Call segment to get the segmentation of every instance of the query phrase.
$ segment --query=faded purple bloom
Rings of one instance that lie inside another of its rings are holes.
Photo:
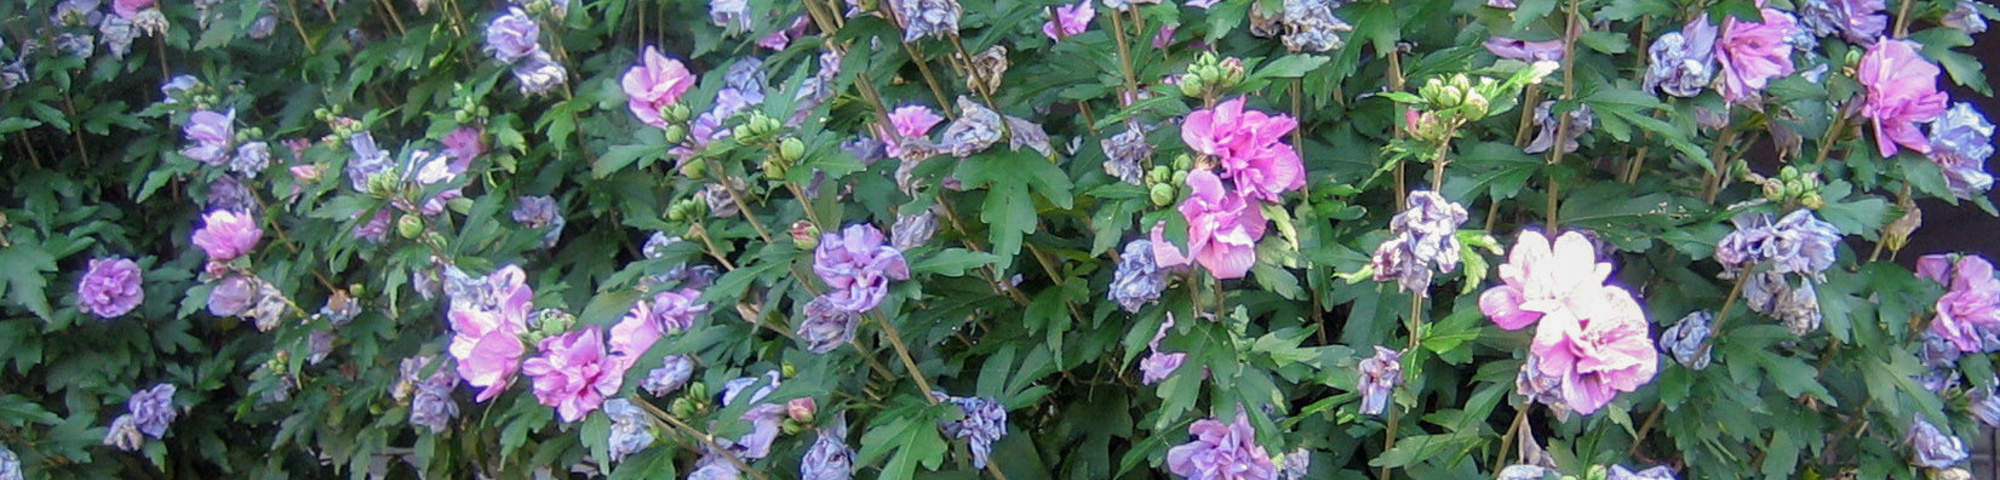
[[[74,57],[88,60],[94,53],[95,38],[91,35],[84,33],[62,33],[55,38],[54,45],[55,49]]]
[[[134,393],[128,399],[126,403],[133,422],[140,431],[153,438],[162,438],[171,424],[175,421],[178,413],[173,404],[173,397],[177,390],[174,385],[163,383]]]
[[[1333,10],[1343,3],[1337,0],[1284,0],[1282,25],[1285,29],[1280,41],[1292,52],[1325,52],[1344,47],[1345,41],[1341,34],[1352,31],[1352,26],[1332,14]]]
[[[661,332],[669,334],[681,332],[692,328],[695,320],[708,311],[708,304],[698,302],[701,293],[691,288],[686,288],[676,291],[662,291],[655,294],[650,303],[642,301],[635,307],[635,311],[644,306],[651,321],[657,325]]]
[[[1054,16],[1042,26],[1042,31],[1051,39],[1059,42],[1063,39],[1083,33],[1096,16],[1096,12],[1091,0],[1083,0],[1074,5],[1062,5],[1054,8]]]
[[[1284,455],[1277,459],[1280,480],[1304,480],[1308,478],[1311,457],[1309,451],[1303,448],[1299,448]]]
[[[520,84],[520,92],[525,95],[544,95],[567,83],[567,71],[564,66],[556,62],[545,52],[538,52],[515,65],[512,72]]]
[[[1357,367],[1359,371],[1356,390],[1362,396],[1362,402],[1359,412],[1364,415],[1379,415],[1386,411],[1394,389],[1404,382],[1400,364],[1402,353],[1380,346],[1375,346],[1375,355],[1360,361]]]
[[[819,430],[817,438],[801,459],[800,474],[801,480],[847,480],[851,478],[854,467],[855,451],[844,442],[849,429],[843,413],[833,423]]]
[[[510,7],[508,12],[493,19],[485,31],[485,50],[503,63],[513,63],[543,51],[538,43],[540,30],[539,24],[523,10],[518,7]]]
[[[1708,343],[1713,315],[1707,311],[1695,311],[1682,318],[1662,333],[1659,343],[1661,348],[1681,364],[1695,370],[1705,369],[1709,365],[1711,358]]]
[[[138,429],[132,415],[126,414],[115,418],[102,441],[102,445],[111,446],[120,450],[130,452],[138,451],[143,446],[144,436]]]
[[[822,296],[808,303],[804,309],[804,319],[797,328],[797,336],[807,343],[807,350],[816,354],[825,354],[854,339],[860,320],[859,313],[834,307],[828,297]]]
[[[1986,387],[1972,391],[1968,407],[1972,415],[1980,422],[1989,427],[2000,427],[2000,394],[1996,394],[1996,387]],[[1994,381],[2000,381],[1999,377]]]
[[[1542,361],[1539,356],[1531,351],[1517,376],[1516,385],[1517,393],[1521,394],[1528,403],[1540,403],[1550,408],[1556,415],[1558,419],[1567,419],[1572,410],[1564,398],[1562,377],[1544,372],[1540,365]]]
[[[1226,424],[1215,418],[1198,420],[1189,427],[1189,433],[1195,437],[1192,441],[1169,449],[1167,460],[1170,471],[1190,480],[1274,480],[1278,475],[1269,455],[1256,443],[1255,432],[1249,421],[1247,412],[1239,407],[1234,422]]]
[[[612,462],[621,462],[626,458],[641,451],[651,445],[655,439],[650,430],[645,411],[624,398],[615,398],[605,402],[602,409],[612,422],[608,435],[609,454]]]
[[[920,209],[915,214],[899,213],[896,221],[891,230],[891,243],[894,248],[906,251],[927,244],[935,232],[938,226],[938,217],[935,207]]]
[[[290,304],[276,286],[268,282],[259,280],[255,300],[249,309],[239,315],[252,321],[259,331],[267,332],[277,327],[280,318],[287,310]]]
[[[1203,9],[1205,10],[1210,8],[1214,5],[1221,2],[1223,0],[1187,0],[1183,2],[1186,6]]]
[[[1518,464],[1507,466],[1498,473],[1496,480],[1542,480],[1551,475],[1561,476],[1553,469],[1535,465]]]
[[[331,353],[336,335],[330,330],[314,330],[309,334],[308,341],[309,351],[308,364],[315,365],[321,362]]]
[[[1906,441],[1910,443],[1914,451],[1913,465],[1920,467],[1938,469],[1948,468],[1968,459],[1969,455],[1959,437],[1946,435],[1922,416],[1918,416],[1906,434]]]
[[[155,0],[115,0],[112,2],[113,12],[119,16],[128,19],[132,18],[142,10],[155,7]]]
[[[105,18],[98,26],[102,42],[114,58],[121,59],[130,51],[130,46],[137,33],[131,22],[123,18],[113,16]]]
[[[1769,271],[1756,273],[1746,281],[1743,296],[1748,306],[1754,311],[1767,314],[1782,321],[1797,335],[1803,335],[1817,329],[1822,319],[1814,284],[1811,279],[1802,279],[1795,285],[1785,274]]]
[[[1715,48],[1715,55],[1720,63],[1720,70],[1723,80],[1720,90],[1725,100],[1732,103],[1740,102],[1751,98],[1764,89],[1770,79],[1791,74],[1795,70],[1791,58],[1792,46],[1785,41],[1796,29],[1795,20],[1790,13],[1770,8],[1763,8],[1760,13],[1764,22],[1750,22],[1731,17],[1724,21]]]
[[[195,112],[190,116],[187,124],[183,126],[183,134],[190,145],[182,149],[181,154],[210,166],[220,167],[227,163],[232,152],[231,145],[234,139],[234,128],[233,124],[235,113],[233,109],[221,113],[205,110]]]
[[[205,214],[203,218],[203,227],[195,231],[191,238],[192,242],[206,253],[210,261],[225,262],[240,256],[255,248],[263,232],[256,224],[255,220],[246,213],[241,214],[225,210],[217,210]]]
[[[1665,466],[1657,466],[1636,472],[1632,471],[1621,465],[1612,465],[1605,480],[1676,480],[1671,469]]]
[[[56,5],[47,23],[59,26],[94,27],[102,20],[102,14],[99,10],[101,6],[101,0],[64,0]]]
[[[380,243],[386,239],[390,226],[391,216],[387,208],[377,210],[372,218],[355,226],[352,231],[354,237],[373,243]]]
[[[839,233],[825,232],[815,252],[814,270],[829,288],[822,296],[831,308],[846,312],[860,313],[875,308],[887,296],[888,284],[891,280],[905,280],[909,278],[908,266],[898,249],[884,244],[885,238],[873,225],[865,224],[852,224]]]
[[[18,455],[4,445],[0,445],[0,480],[23,480],[24,476]]]
[[[249,310],[259,298],[261,280],[243,275],[231,275],[222,279],[211,292],[207,301],[207,310],[216,317],[227,317],[239,315]]]
[[[369,192],[369,178],[379,173],[386,172],[394,166],[387,152],[379,149],[371,133],[363,131],[354,134],[348,138],[354,156],[347,164],[345,172],[349,177],[351,187],[358,192]]]
[[[271,155],[268,143],[261,141],[245,142],[237,148],[235,156],[229,161],[228,166],[231,171],[239,173],[250,179],[255,179],[270,163]]]
[[[1460,261],[1460,244],[1456,235],[1458,228],[1467,218],[1468,212],[1460,205],[1450,201],[1433,191],[1421,190],[1410,193],[1407,200],[1408,208],[1394,216],[1389,227],[1394,237],[1380,245],[1373,258],[1374,276],[1375,281],[1397,280],[1400,290],[1417,292],[1426,297],[1433,277],[1433,270],[1439,273],[1453,272]]]
[[[428,377],[422,373],[432,359],[429,355],[403,359],[399,366],[399,383],[393,392],[399,401],[407,397],[410,401],[409,421],[412,425],[425,427],[434,434],[443,432],[451,419],[457,417],[458,409],[451,393],[460,379],[452,367],[446,364],[438,364]]]
[[[1558,125],[1552,111],[1556,101],[1544,101],[1536,108],[1534,118],[1539,128],[1537,136],[1522,150],[1526,153],[1535,154],[1546,152],[1556,145],[1558,135],[1562,135],[1561,142],[1563,153],[1575,152],[1579,146],[1578,139],[1595,125],[1593,110],[1588,104],[1578,104],[1577,109],[1563,114],[1566,125]]]
[[[1923,58],[1918,52],[1921,45],[1907,40],[1885,40],[1869,48],[1860,61],[1856,80],[1866,87],[1867,95],[1861,114],[1872,121],[1876,130],[1875,139],[1882,157],[1895,156],[1899,146],[1921,153],[1931,153],[1932,147],[1917,125],[1935,120],[1945,112],[1949,95],[1937,89],[1937,79],[1941,71],[1939,66]]]
[[[526,228],[535,229],[550,228],[545,234],[543,244],[545,248],[553,246],[560,237],[566,221],[560,212],[560,208],[552,196],[524,196],[519,199],[519,206],[512,213],[512,218]]]
[[[985,468],[989,461],[992,444],[1007,433],[1007,409],[997,401],[982,397],[952,397],[939,392],[933,392],[934,398],[957,405],[963,415],[961,419],[942,422],[939,425],[947,436],[966,440],[973,457],[974,468]]]
[[[1168,271],[1155,263],[1152,243],[1146,239],[1137,239],[1126,244],[1116,265],[1114,277],[1106,297],[1116,302],[1128,312],[1136,313],[1143,305],[1157,300],[1166,288]]]
[[[1918,353],[1920,358],[1926,366],[1934,368],[1950,367],[1963,355],[1952,341],[1932,331],[1926,331],[1919,337],[1923,347]]]
[[[662,366],[651,370],[640,386],[654,396],[663,397],[681,389],[691,379],[694,363],[691,357],[687,355],[669,355],[664,357]]]
[[[738,418],[752,425],[751,431],[735,439],[717,439],[718,443],[745,460],[761,459],[770,453],[770,447],[777,435],[785,410],[784,405],[765,403],[750,408]],[[734,406],[739,399],[752,403],[760,402],[779,386],[778,372],[772,371],[761,377],[744,377],[727,382],[724,387],[723,404],[725,408]],[[746,388],[762,383],[754,392],[745,393]]]
[[[206,199],[205,206],[210,209],[246,213],[257,209],[257,201],[251,190],[233,175],[223,174],[207,184]]]
[[[1127,130],[1111,137],[1101,140],[1100,145],[1108,160],[1102,165],[1106,173],[1123,182],[1135,185],[1142,185],[1143,170],[1142,166],[1145,159],[1153,154],[1153,147],[1146,142],[1145,133],[1133,122]]]
[[[1967,101],[1955,104],[1930,126],[1928,140],[1932,148],[1929,158],[1943,169],[1949,188],[1957,197],[1970,199],[1992,187],[1993,176],[1985,170],[1985,163],[1994,151],[1992,140],[1994,126]]]
[[[1860,45],[1870,45],[1882,36],[1888,25],[1888,16],[1883,12],[1886,8],[1884,0],[1805,0],[1799,4],[1799,21],[1807,32],[1819,36],[1829,36],[1837,33],[1850,42]]]
[[[709,12],[712,23],[717,26],[739,30],[747,30],[751,28],[752,18],[749,11],[749,0],[709,0]]]
[[[1518,60],[1531,63],[1541,61],[1560,61],[1565,52],[1563,41],[1559,39],[1546,41],[1533,42],[1515,38],[1496,36],[1489,38],[1484,44],[1485,49],[1501,58]]]
[[[144,301],[143,273],[134,261],[124,258],[112,257],[92,259],[88,262],[88,268],[78,284],[79,305],[84,311],[105,319],[114,318],[130,312]]]
[[[1161,26],[1155,35],[1152,42],[1153,47],[1157,49],[1164,49],[1173,44],[1173,41],[1178,25],[1174,24],[1166,24]]]
[[[956,103],[962,113],[958,119],[951,121],[943,132],[938,145],[940,149],[960,158],[964,158],[987,149],[1000,140],[1003,132],[1003,120],[1002,116],[965,96],[959,96]]]
[[[665,256],[667,248],[682,240],[677,236],[670,236],[663,232],[653,232],[644,244],[641,251],[644,256],[649,259],[657,259]]]
[[[888,6],[904,29],[903,41],[914,42],[925,37],[934,36],[947,37],[957,35],[963,11],[958,0],[888,0]]]

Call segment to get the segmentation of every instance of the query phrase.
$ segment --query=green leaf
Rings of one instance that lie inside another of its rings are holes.
[[[934,470],[942,464],[948,447],[939,434],[933,416],[921,411],[903,410],[902,414],[914,416],[890,416],[885,413],[887,424],[878,423],[862,436],[861,443],[862,447],[857,456],[857,465],[867,465],[887,455],[888,459],[881,467],[881,480],[909,480],[913,478],[919,466]]]
[[[1000,258],[993,254],[985,252],[976,252],[961,248],[949,248],[933,254],[914,264],[910,268],[912,275],[931,274],[938,274],[951,277],[963,276],[966,271],[998,262]]]
[[[604,154],[598,157],[592,167],[591,174],[593,178],[602,179],[620,171],[641,159],[647,159],[646,165],[666,154],[666,149],[662,147],[645,145],[619,145],[610,147]]]
[[[43,274],[58,271],[56,259],[37,245],[17,243],[10,247],[0,250],[0,278],[6,279],[5,288],[0,288],[0,292],[6,292],[9,300],[26,308],[45,320],[53,320],[53,310],[46,293],[47,279]]]

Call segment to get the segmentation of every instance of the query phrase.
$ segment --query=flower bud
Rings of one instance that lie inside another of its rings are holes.
[[[1172,164],[1173,171],[1174,170],[1183,172],[1192,168],[1193,164],[1193,159],[1189,156],[1185,154],[1181,154],[1176,156]],[[1175,177],[1175,182],[1178,183],[1183,180],[1179,177]]]
[[[818,246],[821,231],[817,226],[806,220],[799,220],[792,225],[790,232],[796,246],[802,250],[812,250]],[[789,376],[792,374],[788,373],[785,375]],[[790,368],[788,364],[786,368]]]
[[[366,183],[370,193],[385,197],[394,195],[397,190],[400,179],[396,173],[392,169],[369,176]]]
[[[667,126],[663,132],[664,137],[667,142],[671,144],[678,144],[684,141],[687,137],[687,129],[679,124]]]
[[[1486,96],[1475,90],[1468,90],[1461,105],[1461,114],[1466,121],[1478,121],[1484,118],[1489,111],[1490,106],[1490,102]]]
[[[680,173],[684,176],[691,179],[700,180],[705,179],[706,162],[697,160],[691,160],[683,163],[680,167]]]
[[[398,233],[406,239],[414,239],[423,233],[423,225],[421,219],[414,215],[410,214],[405,214],[399,218],[397,227]]]
[[[669,412],[676,417],[681,418],[691,418],[697,414],[695,407],[688,397],[681,397],[672,401],[669,406]],[[692,386],[698,386],[701,384],[695,384]],[[690,391],[694,390],[691,387]],[[701,398],[697,396],[695,398]]]
[[[1193,74],[1187,74],[1182,76],[1178,85],[1181,92],[1184,96],[1197,98],[1202,96],[1205,89],[1206,83],[1200,78]]]
[[[663,118],[670,123],[684,123],[692,117],[692,112],[690,108],[684,104],[676,102],[663,108],[661,112]]]
[[[1227,88],[1232,87],[1242,82],[1245,77],[1245,70],[1241,59],[1233,57],[1222,60],[1218,67],[1218,74],[1219,78],[1215,85],[1219,88]]]
[[[789,418],[803,424],[812,424],[816,413],[816,400],[811,397],[795,398],[787,403],[787,413]]]
[[[1150,194],[1150,198],[1154,205],[1160,207],[1165,207],[1171,204],[1175,198],[1176,194],[1174,187],[1164,183],[1156,183],[1151,187]]]
[[[802,159],[805,152],[805,146],[801,140],[795,137],[788,137],[781,141],[779,147],[779,157],[788,162],[796,162]]]
[[[784,161],[776,158],[768,157],[761,163],[761,168],[767,179],[780,180],[784,179],[788,171]]]

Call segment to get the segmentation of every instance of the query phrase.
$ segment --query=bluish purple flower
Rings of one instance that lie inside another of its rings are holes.
[[[185,138],[191,144],[182,150],[183,155],[211,166],[222,166],[229,160],[229,156],[232,152],[231,145],[234,139],[234,119],[235,113],[232,108],[224,113],[202,110],[193,113],[182,130]]]
[[[625,398],[613,398],[605,402],[602,409],[612,422],[608,436],[609,453],[612,462],[621,462],[626,458],[650,446],[656,439],[649,429],[646,412]]]
[[[1920,358],[1926,366],[1934,368],[1945,367],[1952,365],[1961,357],[1962,353],[1951,340],[1933,331],[1926,331],[1920,337],[1923,348],[1919,353]]]
[[[49,19],[50,24],[61,26],[94,27],[99,23],[103,16],[100,10],[102,0],[65,0],[56,5]]]
[[[1993,183],[1993,176],[1985,170],[1985,163],[1994,151],[1992,140],[1994,126],[1969,102],[1956,103],[1931,125],[1928,137],[1932,147],[1929,157],[1943,169],[1948,186],[1955,195],[1961,198],[1972,198],[1989,189]],[[1968,4],[1962,0],[1961,5]]]
[[[1375,345],[1376,355],[1360,361],[1357,367],[1359,372],[1356,391],[1360,393],[1362,398],[1360,413],[1366,415],[1379,415],[1386,411],[1394,389],[1403,382],[1403,378],[1400,363],[1401,352]]]
[[[1743,297],[1750,308],[1754,311],[1767,314],[1782,321],[1796,334],[1803,335],[1817,329],[1822,319],[1814,284],[1811,280],[1802,279],[1795,284],[1784,274],[1766,271],[1756,273],[1745,282]]]
[[[844,412],[831,424],[819,430],[817,438],[801,460],[800,473],[801,480],[849,480],[852,475],[855,453],[844,440],[849,432]]]
[[[53,44],[56,50],[80,59],[89,59],[94,53],[95,38],[91,34],[67,32],[56,36]]]
[[[761,459],[769,454],[771,445],[778,433],[780,424],[786,412],[784,404],[762,403],[747,410],[738,418],[751,424],[751,431],[738,438],[730,439],[717,439],[718,443],[745,460]],[[722,399],[725,408],[736,405],[739,400],[754,403],[760,402],[779,386],[778,373],[773,371],[762,377],[743,377],[726,382]],[[750,386],[763,384],[753,392],[745,392]]]
[[[809,302],[804,308],[804,319],[799,325],[796,332],[799,338],[807,343],[807,350],[816,354],[824,354],[854,340],[860,321],[860,314],[835,307],[825,295]]]
[[[1959,437],[1946,435],[1923,417],[1918,416],[1906,435],[1906,440],[1912,445],[1914,452],[1913,464],[1920,467],[1936,469],[1948,468],[1970,458]]]
[[[314,330],[309,334],[308,341],[309,350],[308,365],[316,365],[322,361],[331,353],[336,335],[331,330]]]
[[[1996,394],[1996,387],[1989,387],[1977,389],[1973,391],[1970,397],[1971,402],[1968,407],[1970,411],[1977,420],[1986,426],[2000,428],[2000,394]],[[2000,378],[1996,378],[1995,382],[2000,382]]]
[[[1884,0],[1804,0],[1799,6],[1799,20],[1804,30],[1818,36],[1827,36],[1839,34],[1848,41],[1858,45],[1871,45],[1882,36],[1888,25],[1888,17],[1884,12],[1886,8]]]
[[[525,95],[542,95],[547,94],[566,84],[568,73],[564,66],[556,62],[545,52],[538,51],[515,65],[512,71],[520,85],[520,92]]]
[[[247,178],[254,179],[270,164],[271,155],[268,142],[260,141],[245,142],[237,148],[235,156],[229,161],[228,166],[231,171],[239,173]]]
[[[1283,480],[1307,480],[1310,469],[1310,452],[1303,448],[1298,448],[1278,458],[1278,479]]]
[[[369,192],[368,182],[370,177],[388,170],[394,166],[387,152],[379,149],[370,132],[363,131],[355,133],[347,138],[354,156],[348,162],[344,170],[350,181],[350,185],[356,192]]]
[[[1985,19],[1976,6],[1983,3],[1976,0],[1959,0],[1953,10],[1944,15],[1939,23],[1945,26],[1961,30],[1972,35],[1984,33],[1988,27]]]
[[[1710,83],[1717,69],[1713,53],[1713,46],[1718,33],[1716,27],[1708,23],[1705,17],[1689,23],[1681,31],[1666,33],[1659,37],[1649,49],[1649,63],[1643,86],[1644,90],[1650,92],[1657,88],[1670,95],[1682,97],[1693,97],[1699,95]]]
[[[542,51],[539,41],[539,24],[523,10],[518,7],[510,7],[508,12],[493,19],[485,31],[485,50],[503,63],[514,63]]]
[[[1534,118],[1539,128],[1537,136],[1522,150],[1526,153],[1534,154],[1546,152],[1555,147],[1560,130],[1562,151],[1566,153],[1574,152],[1578,147],[1577,140],[1594,126],[1594,114],[1589,104],[1578,104],[1577,109],[1563,115],[1567,123],[1566,127],[1558,125],[1552,113],[1556,101],[1545,101],[1536,108]]]
[[[671,334],[691,329],[695,320],[708,311],[708,304],[698,302],[701,293],[692,289],[682,289],[677,291],[671,290],[658,292],[653,296],[650,306],[650,317],[660,328],[661,332]]]
[[[132,23],[125,18],[114,16],[109,16],[99,23],[98,28],[102,42],[115,59],[122,59],[130,50],[130,46],[137,33]]]
[[[669,355],[664,357],[662,366],[650,371],[640,387],[656,397],[663,397],[677,391],[687,384],[691,377],[694,366],[692,358],[687,355]]]
[[[740,471],[730,462],[724,459],[720,455],[708,454],[697,461],[695,470],[689,473],[686,480],[741,480],[743,477]]]
[[[1540,403],[1550,408],[1559,420],[1567,418],[1572,409],[1567,403],[1562,391],[1563,379],[1559,376],[1544,373],[1540,367],[1540,357],[1530,352],[1517,378],[1516,384],[1517,392],[1529,403]]]
[[[227,317],[239,315],[248,310],[258,299],[261,282],[253,277],[242,275],[230,275],[221,279],[211,291],[207,301],[207,310],[216,317]]]
[[[0,445],[0,480],[23,480],[24,476],[18,455],[10,449],[3,445]]]
[[[1121,305],[1126,311],[1136,313],[1141,307],[1158,299],[1167,286],[1168,270],[1158,266],[1155,261],[1152,242],[1143,238],[1130,241],[1122,250],[1107,297]]]
[[[177,388],[171,384],[162,383],[147,389],[136,392],[127,399],[127,407],[135,425],[140,431],[154,438],[162,438],[179,413],[173,404],[173,398]]]
[[[143,273],[134,261],[124,258],[113,257],[89,260],[87,270],[78,284],[79,305],[84,311],[105,319],[114,318],[130,312],[144,301]]]
[[[957,35],[963,10],[957,0],[889,0],[888,6],[904,29],[904,42],[914,42],[928,36],[948,37]]]
[[[1007,433],[1007,412],[1005,407],[997,401],[981,397],[952,397],[939,392],[933,392],[933,396],[942,401],[951,403],[960,408],[963,418],[939,423],[947,436],[966,440],[973,456],[974,468],[985,468],[988,463],[991,452],[992,444]]]
[[[1612,465],[1605,480],[1676,480],[1671,470],[1665,466],[1657,466],[1636,472],[1632,471],[1621,465]]]
[[[1706,311],[1696,311],[1690,313],[1661,333],[1660,347],[1683,365],[1695,370],[1705,369],[1710,363],[1711,357],[1707,344],[1711,329],[1712,314]]]
[[[850,225],[840,233],[826,232],[816,249],[813,269],[829,289],[820,297],[827,301],[827,307],[846,312],[860,313],[874,309],[887,295],[888,285],[891,280],[906,280],[910,275],[907,264],[897,248],[885,244],[884,234],[873,226],[865,223]]]
[[[1189,427],[1189,434],[1195,437],[1188,443],[1173,447],[1168,452],[1167,461],[1170,471],[1189,480],[1275,480],[1278,474],[1275,466],[1266,451],[1256,443],[1256,433],[1249,421],[1247,413],[1239,406],[1235,420],[1228,424],[1214,418],[1198,420]]]
[[[553,246],[560,237],[566,221],[560,212],[560,208],[553,197],[547,196],[524,196],[519,199],[519,206],[512,213],[512,218],[526,228],[534,229],[549,228],[544,235],[543,244],[545,248]]]
[[[642,247],[641,251],[645,258],[652,259],[657,259],[666,255],[666,248],[680,241],[680,237],[676,236],[670,236],[663,232],[654,232],[647,240]]]
[[[1732,278],[1736,274],[1761,263],[1773,263],[1772,272],[1799,274],[1816,278],[1834,263],[1840,237],[1839,231],[1834,226],[1815,217],[1810,209],[1800,209],[1789,214],[1773,225],[1768,214],[1747,212],[1736,216],[1732,221],[1738,229],[1725,237],[1716,247],[1716,258],[1725,268],[1724,278]]]
[[[1446,273],[1453,272],[1460,261],[1461,246],[1456,235],[1458,227],[1467,219],[1467,212],[1461,205],[1450,201],[1433,191],[1421,190],[1411,193],[1407,200],[1408,208],[1394,216],[1390,224],[1392,238],[1379,246],[1372,259],[1375,281],[1396,280],[1400,290],[1417,292],[1428,297],[1428,290],[1433,278],[1433,272]]]
[[[752,28],[752,17],[749,10],[749,0],[709,0],[709,12],[712,23],[717,26],[736,31],[746,31]]]
[[[1185,361],[1187,354],[1182,352],[1166,353],[1154,351],[1141,360],[1139,365],[1142,375],[1141,382],[1145,385],[1152,385],[1164,380],[1179,369]]]
[[[947,124],[938,145],[941,150],[960,158],[965,158],[989,148],[1001,139],[1003,132],[1003,119],[1001,115],[966,96],[960,95],[956,101],[962,115]]]
[[[1505,467],[1498,474],[1495,480],[1542,480],[1551,475],[1561,476],[1555,470],[1537,465],[1518,464]]]

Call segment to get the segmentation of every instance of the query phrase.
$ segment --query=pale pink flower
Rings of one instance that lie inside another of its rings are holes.
[[[1930,325],[1930,331],[1949,341],[1962,352],[1978,352],[1985,349],[1986,339],[2000,328],[2000,279],[1995,279],[1993,265],[1983,257],[1971,255],[1960,257],[1951,266],[1948,273],[1941,270],[1938,262],[1952,262],[1947,255],[1928,255],[1919,261],[1919,275],[1939,281],[1947,286],[1947,291],[1935,304],[1936,317]]]
[[[192,242],[204,251],[211,261],[224,262],[237,258],[255,248],[263,233],[249,213],[234,212],[226,210],[215,210],[204,215],[203,220],[204,226],[192,234]]]
[[[457,361],[457,369],[467,384],[481,389],[475,400],[483,402],[496,396],[507,388],[520,366],[520,359],[526,350],[519,337],[526,329],[526,321],[533,296],[532,291],[525,283],[525,274],[519,267],[508,265],[485,278],[486,295],[491,295],[492,305],[454,300],[448,315],[454,335],[447,349]]]
[[[1875,138],[1881,155],[1888,158],[1896,154],[1899,145],[1921,153],[1931,153],[1931,144],[1917,124],[1933,121],[1947,110],[1948,95],[1937,90],[1939,67],[1918,55],[1917,44],[1906,40],[1883,40],[1870,47],[1859,63],[1857,80],[1867,88],[1867,97],[1861,115],[1872,120],[1876,131]]]
[[[114,0],[113,5],[113,9],[115,14],[124,19],[131,20],[138,12],[155,6],[155,0]]]
[[[1561,379],[1561,393],[1567,406],[1586,416],[1607,404],[1619,392],[1630,392],[1647,383],[1655,376],[1658,365],[1658,352],[1653,341],[1648,335],[1648,326],[1643,310],[1625,289],[1613,286],[1591,285],[1572,292],[1569,299],[1570,308],[1544,316],[1534,338],[1531,350],[1539,359],[1538,367],[1542,374]]]
[[[574,422],[600,407],[605,399],[615,395],[622,384],[624,371],[606,353],[601,327],[593,325],[559,336],[545,339],[539,344],[540,354],[526,361],[522,368],[522,373],[533,380],[533,393],[541,404],[557,408],[558,416],[565,422]]]
[[[680,61],[666,58],[654,47],[648,46],[642,54],[642,63],[629,69],[622,78],[621,85],[628,98],[628,107],[642,123],[664,129],[669,124],[661,115],[661,110],[677,102],[695,82],[695,78]]]
[[[1272,480],[1278,477],[1276,468],[1267,452],[1256,443],[1255,432],[1248,419],[1248,414],[1239,408],[1235,421],[1227,424],[1213,418],[1198,420],[1189,427],[1189,433],[1195,437],[1191,442],[1174,447],[1168,451],[1167,463],[1171,472],[1191,480]]]
[[[1083,0],[1076,4],[1055,7],[1054,18],[1045,23],[1042,31],[1053,40],[1060,41],[1065,38],[1083,33],[1094,19],[1096,12],[1092,4],[1093,0]]]
[[[1219,279],[1242,278],[1255,263],[1255,245],[1263,237],[1267,225],[1263,213],[1242,194],[1226,192],[1219,178],[1206,170],[1195,170],[1188,175],[1187,183],[1192,195],[1177,208],[1189,224],[1188,241],[1189,255]]]
[[[929,130],[945,120],[928,107],[921,105],[907,105],[898,108],[887,114],[893,131],[885,131],[880,126],[876,126],[877,135],[885,144],[886,152],[892,157],[900,158],[904,156],[907,143],[927,143]]]
[[[1480,297],[1480,309],[1504,329],[1517,330],[1553,314],[1571,314],[1566,312],[1599,300],[1593,296],[1610,274],[1612,267],[1609,263],[1598,262],[1594,245],[1583,235],[1574,231],[1561,234],[1554,242],[1550,242],[1540,231],[1525,231],[1512,249],[1507,262],[1498,267],[1498,276],[1505,284],[1487,290]]]
[[[1723,80],[1720,91],[1725,100],[1733,103],[1748,99],[1764,89],[1770,79],[1790,75],[1796,68],[1791,60],[1792,46],[1785,40],[1797,30],[1795,17],[1777,9],[1765,8],[1760,11],[1764,21],[1760,23],[1743,21],[1732,17],[1725,20],[1719,37],[1714,46],[1715,57],[1719,60]]]
[[[1297,127],[1297,122],[1288,115],[1269,115],[1255,110],[1245,111],[1242,97],[1220,103],[1215,108],[1195,111],[1186,117],[1181,133],[1183,141],[1197,152],[1217,157],[1223,169],[1222,178],[1229,178],[1244,196],[1276,204],[1283,193],[1303,187],[1305,180],[1304,168],[1296,151],[1282,140]]]

